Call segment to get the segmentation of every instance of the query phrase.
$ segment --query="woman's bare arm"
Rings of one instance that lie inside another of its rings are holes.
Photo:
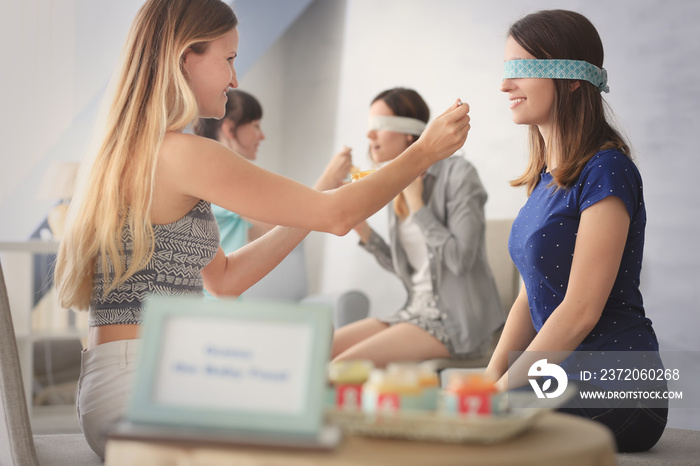
[[[526,352],[510,370],[503,380],[499,381],[500,388],[513,388],[527,384],[527,369],[540,357],[536,352],[556,352],[548,362],[555,363],[561,362],[569,353],[577,348],[597,324],[607,301],[618,273],[629,229],[630,219],[628,211],[620,198],[610,196],[596,203],[582,212],[575,247],[571,271],[565,297],[527,347]]]
[[[265,234],[241,248],[226,255],[221,248],[215,257],[202,272],[206,290],[215,295],[238,296],[266,275],[284,259],[308,234],[310,230],[288,227],[273,227]],[[352,166],[349,154],[340,153],[332,158],[325,170],[313,188],[320,191],[338,187]]]
[[[158,179],[155,185],[161,187],[160,198],[166,202],[169,197],[189,198],[193,200],[204,199],[241,215],[265,222],[344,235],[354,226],[383,207],[400,191],[435,161],[446,157],[463,144],[469,129],[468,106],[454,106],[431,123],[421,137],[389,166],[364,179],[332,191],[318,192],[288,178],[266,171],[239,157],[217,142],[187,134],[168,134],[162,144]]]
[[[500,379],[508,370],[509,356],[509,352],[516,351],[524,351],[536,336],[536,331],[532,323],[529,309],[527,293],[523,285],[508,315],[503,331],[485,372],[486,376],[495,381]]]

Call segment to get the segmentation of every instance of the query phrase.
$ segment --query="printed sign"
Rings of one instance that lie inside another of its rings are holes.
[[[312,337],[309,326],[299,323],[286,323],[282,324],[224,320],[217,318],[182,318],[172,317],[165,323],[161,359],[154,396],[157,403],[226,409],[270,411],[282,413],[296,413],[302,411],[311,345]]]
[[[125,420],[133,424],[181,427],[199,427],[244,432],[290,433],[296,435],[314,435],[322,427],[324,412],[324,397],[331,338],[331,309],[325,306],[283,302],[224,300],[206,300],[193,298],[155,297],[147,301],[139,359],[134,380],[133,392]]]

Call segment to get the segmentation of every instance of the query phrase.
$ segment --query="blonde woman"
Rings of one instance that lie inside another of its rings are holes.
[[[422,172],[463,145],[469,129],[468,107],[457,102],[427,128],[422,137],[388,167],[366,180],[323,193],[323,176],[314,190],[292,180],[261,169],[215,141],[182,132],[199,117],[220,118],[225,114],[226,91],[238,85],[233,64],[238,48],[237,18],[229,6],[221,0],[149,0],[141,7],[131,27],[102,142],[87,177],[70,210],[67,230],[57,258],[56,283],[63,307],[89,311],[88,345],[84,354],[77,404],[81,427],[90,445],[100,456],[104,456],[104,431],[121,416],[128,394],[142,313],[142,302],[149,293],[169,295],[203,295],[203,286],[213,294],[238,295],[264,276],[312,229],[342,235],[386,204]],[[210,207],[211,202],[249,218],[279,225],[258,240],[226,256],[219,245],[219,232]]]

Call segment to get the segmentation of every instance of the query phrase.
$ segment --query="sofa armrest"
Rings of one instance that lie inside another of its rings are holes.
[[[348,290],[334,293],[310,295],[302,299],[300,302],[306,304],[320,304],[325,305],[331,308],[334,328],[339,328],[347,324],[367,317],[369,313],[369,300],[365,293],[357,290]]]

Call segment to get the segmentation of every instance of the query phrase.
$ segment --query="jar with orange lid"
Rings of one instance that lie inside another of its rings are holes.
[[[498,392],[493,381],[478,373],[463,374],[457,373],[452,375],[447,387],[442,393],[441,411],[447,414],[458,415],[489,415],[498,413],[502,411],[500,400],[501,396]]]

